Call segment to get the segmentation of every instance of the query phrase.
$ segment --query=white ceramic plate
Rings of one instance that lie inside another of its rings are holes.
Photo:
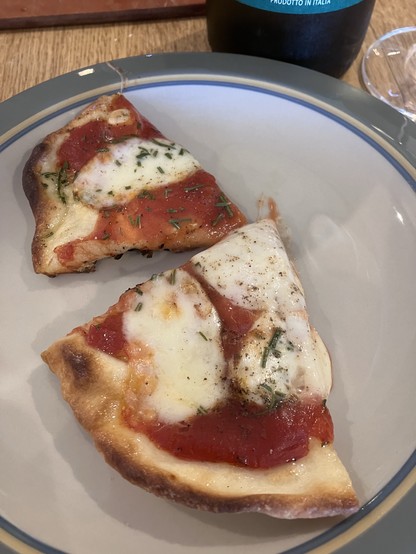
[[[27,544],[42,552],[67,552],[73,554],[188,553],[224,554],[230,552],[266,554],[334,551],[371,523],[371,514],[390,498],[402,496],[414,479],[416,359],[416,194],[416,127],[399,114],[370,97],[335,80],[308,71],[270,61],[225,55],[193,54],[133,58],[80,70],[32,89],[0,105],[2,187],[0,191],[0,296],[3,321],[0,330],[0,510],[4,541],[23,552]],[[45,347],[80,323],[105,310],[127,288],[164,269],[181,264],[190,254],[160,254],[149,260],[131,252],[118,261],[107,260],[99,264],[96,273],[49,278],[33,274],[29,252],[34,222],[21,186],[21,170],[32,148],[49,132],[66,123],[82,106],[101,93],[119,91],[121,85],[126,95],[164,134],[188,147],[218,179],[226,193],[254,220],[258,215],[257,202],[262,195],[274,197],[292,235],[291,250],[305,288],[311,317],[333,356],[334,385],[329,404],[335,424],[337,450],[349,470],[363,506],[359,513],[346,520],[281,521],[258,515],[221,515],[197,512],[157,498],[127,483],[105,464],[61,398],[58,383],[38,356]]]

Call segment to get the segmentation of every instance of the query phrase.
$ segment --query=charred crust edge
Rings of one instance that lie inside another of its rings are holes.
[[[129,482],[147,491],[165,499],[180,503],[190,508],[218,513],[231,513],[254,512],[263,513],[275,517],[288,519],[299,518],[310,518],[330,516],[345,516],[356,512],[358,508],[358,502],[354,495],[347,493],[336,498],[332,495],[324,495],[319,498],[314,498],[308,495],[278,494],[250,494],[237,497],[229,496],[221,496],[200,491],[182,483],[180,479],[172,473],[160,473],[131,461],[128,454],[123,448],[119,449],[110,439],[102,435],[95,438],[96,447],[103,455],[107,463],[120,473]]]
[[[75,350],[69,345],[62,345],[62,356],[66,366],[70,369],[74,380],[74,385],[78,388],[82,388],[90,385],[93,381],[93,374],[89,357],[85,355],[85,353]]]
[[[37,145],[33,150],[23,169],[22,180],[23,189],[36,219],[39,217],[38,212],[39,205],[41,198],[41,191],[38,179],[35,172],[36,165],[47,149],[47,146],[44,142]]]

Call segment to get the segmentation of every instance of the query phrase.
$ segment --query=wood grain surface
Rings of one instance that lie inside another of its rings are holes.
[[[5,30],[0,31],[0,100],[2,101],[32,86],[61,74],[97,63],[141,54],[188,51],[210,51],[206,29],[205,17],[186,18],[76,26],[62,26],[46,28]],[[356,87],[362,88],[360,80],[360,65],[363,54],[371,43],[381,35],[395,28],[416,24],[415,0],[376,0],[376,5],[364,43],[359,56],[342,80]]]
[[[205,11],[205,0],[0,0],[0,29],[37,27],[76,24],[113,22],[185,16],[203,15]]]

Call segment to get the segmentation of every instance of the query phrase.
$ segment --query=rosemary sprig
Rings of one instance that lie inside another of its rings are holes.
[[[179,219],[170,219],[169,222],[171,225],[177,229],[179,229],[181,228],[180,224],[184,222],[188,222],[193,220],[190,218],[181,218]]]
[[[273,352],[280,337],[283,332],[283,330],[279,328],[276,328],[267,346],[264,348],[261,360],[261,367],[265,369],[267,362],[267,360],[271,352]]]
[[[65,205],[66,203],[66,197],[63,191],[63,187],[65,187],[69,183],[68,179],[68,175],[67,172],[69,168],[69,165],[67,161],[64,161],[64,162],[58,173],[57,178],[57,192],[60,199]]]
[[[224,194],[219,195],[219,201],[214,206],[226,208],[225,209],[227,213],[230,218],[234,215],[232,210],[230,206],[231,206],[231,202],[226,198]]]
[[[138,198],[145,199],[154,200],[155,198],[155,196],[148,190],[144,189],[138,194]]]
[[[216,217],[212,222],[211,225],[214,227],[225,217],[223,213],[219,213]]]
[[[141,215],[137,215],[136,218],[133,218],[130,214],[128,217],[130,224],[134,227],[142,228],[141,227]]]
[[[193,191],[198,190],[206,185],[202,184],[198,184],[193,186],[185,187],[184,190],[185,192],[189,192]]]
[[[287,396],[279,391],[272,390],[274,389],[266,383],[263,383],[259,385],[266,393],[263,397],[267,404],[267,412],[271,411],[277,408],[283,401]]]
[[[173,149],[175,148],[173,144],[168,144],[161,142],[158,140],[154,138],[153,137],[152,142],[155,144],[164,148],[169,149],[167,150]]]

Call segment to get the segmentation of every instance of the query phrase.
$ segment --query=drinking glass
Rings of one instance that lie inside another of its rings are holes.
[[[369,47],[362,61],[362,77],[364,85],[372,95],[382,100],[416,122],[416,27],[406,27],[391,31],[378,39]]]

